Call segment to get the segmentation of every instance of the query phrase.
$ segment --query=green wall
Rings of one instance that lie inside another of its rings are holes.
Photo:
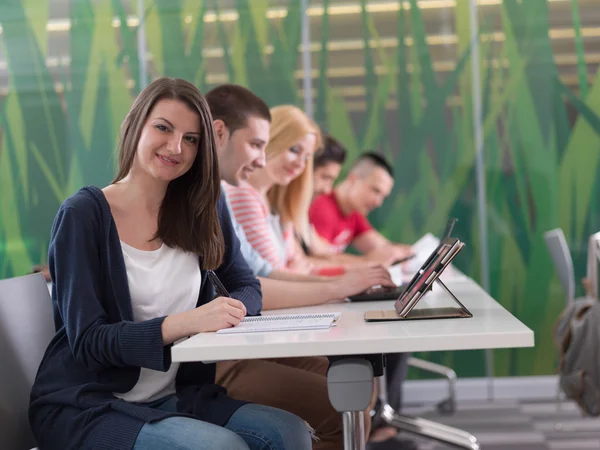
[[[480,8],[481,58],[476,62],[482,78],[483,124],[491,294],[536,332],[536,349],[495,351],[496,376],[549,374],[555,371],[555,353],[551,338],[552,326],[564,300],[543,242],[543,232],[559,226],[565,230],[576,264],[576,278],[584,275],[587,236],[600,228],[597,202],[600,117],[600,82],[586,62],[585,38],[576,0],[558,2],[503,0],[501,5]],[[343,13],[337,1],[310,4],[311,56],[315,116],[321,125],[347,145],[352,157],[367,148],[381,149],[395,162],[397,174],[393,195],[371,219],[388,237],[410,243],[426,232],[440,233],[449,215],[460,217],[456,232],[468,245],[457,263],[461,269],[480,281],[479,238],[476,198],[469,15],[467,1],[460,1],[440,19],[430,8],[419,8],[415,0],[394,3],[394,11],[382,13],[372,9],[381,2],[355,1],[358,11]],[[0,222],[0,278],[23,274],[46,258],[49,230],[60,203],[84,184],[107,185],[113,173],[115,146],[119,125],[140,87],[140,75],[135,2],[78,0],[61,2],[71,23],[68,30],[56,20],[55,3],[40,0],[0,1]],[[301,13],[298,2],[250,1],[222,1],[145,0],[145,27],[149,77],[171,75],[194,81],[203,91],[225,80],[247,85],[273,105],[284,103],[303,105],[301,52]],[[575,85],[564,80],[550,35],[549,5],[565,9],[574,36],[568,38],[576,79]],[[438,352],[425,357],[453,366],[461,376],[481,376],[485,374],[484,352]],[[432,27],[433,22],[450,26],[452,37],[446,45],[447,36]],[[354,47],[345,54],[331,42],[352,40]],[[440,43],[431,39],[431,35],[441,35]],[[331,6],[318,13],[321,4]]]

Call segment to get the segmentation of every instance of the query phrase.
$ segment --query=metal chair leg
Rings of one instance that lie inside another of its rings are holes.
[[[418,435],[426,437],[461,448],[471,450],[480,450],[480,446],[475,436],[465,431],[455,428],[443,425],[432,421],[417,417],[397,414],[389,405],[384,405],[383,409],[381,413],[381,418],[388,424],[398,429]]]
[[[560,384],[560,377],[559,380],[557,382],[556,401],[557,405],[557,411],[561,411],[562,410],[563,396]]]
[[[440,414],[447,415],[453,414],[456,410],[456,378],[457,380],[456,372],[451,368],[432,362],[417,358],[411,357],[408,361],[409,366],[411,366],[443,376],[447,378],[449,386],[448,397],[437,404],[437,409]]]
[[[383,421],[399,430],[426,437],[461,448],[472,450],[480,450],[480,446],[476,437],[470,433],[462,430],[422,418],[398,414],[387,402],[387,391],[386,387],[385,370],[384,375],[376,379],[379,398],[381,402],[380,416]],[[425,363],[434,365],[434,363],[430,363],[423,361]],[[451,398],[453,398],[453,391],[451,391]]]

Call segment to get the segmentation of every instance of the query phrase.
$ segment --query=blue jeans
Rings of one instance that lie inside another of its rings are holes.
[[[185,417],[173,417],[143,426],[138,435],[133,450],[263,450],[310,450],[312,446],[310,432],[305,422],[294,414],[275,408],[254,404],[245,404],[236,411],[224,427]],[[177,396],[173,395],[148,404],[148,406],[166,411],[176,411]]]

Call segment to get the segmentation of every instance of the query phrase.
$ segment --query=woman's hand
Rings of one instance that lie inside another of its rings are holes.
[[[229,328],[238,325],[245,316],[247,312],[245,306],[241,301],[227,297],[218,297],[208,303],[189,311],[181,313],[170,315],[164,319],[161,327],[164,345],[170,344],[184,337],[204,332],[216,331],[220,329]]]
[[[196,333],[216,331],[220,329],[232,327],[238,325],[247,313],[246,309],[243,303],[239,300],[227,297],[218,297],[210,302],[195,309],[189,312],[193,315],[192,319],[195,323]]]

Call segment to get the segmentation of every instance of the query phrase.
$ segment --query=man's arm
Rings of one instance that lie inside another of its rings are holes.
[[[388,246],[392,243],[380,233],[376,230],[371,228],[371,229],[361,234],[355,238],[352,242],[352,246],[356,248],[360,252],[364,254],[368,254],[374,250],[384,246]]]
[[[410,246],[404,244],[391,242],[375,229],[371,229],[363,233],[353,240],[352,244],[357,250],[373,260],[388,259],[401,259],[411,255],[413,253]]]
[[[327,255],[317,255],[308,257],[308,259],[316,265],[321,265],[325,262],[332,264],[350,266],[363,265],[375,263],[384,265],[388,262],[381,258],[370,257],[370,255],[357,255],[346,253],[339,253],[341,254]]]
[[[324,261],[335,264],[341,264],[351,266],[370,264],[374,263],[381,264],[385,267],[389,266],[397,259],[392,250],[383,252],[381,250],[368,252],[363,255],[356,255],[345,253],[337,253],[334,247],[325,239],[320,236],[317,231],[313,227],[310,245],[310,258],[316,265],[320,264]],[[359,230],[364,234],[373,229],[365,219],[362,223],[359,223]]]
[[[274,270],[269,273],[268,278],[272,279],[284,281],[311,282],[318,282],[330,280],[328,278],[317,276],[308,275],[289,271],[278,270]]]
[[[394,286],[387,270],[381,267],[370,267],[363,270],[335,278],[331,278],[327,281],[290,281],[268,278],[258,278],[261,284],[263,296],[263,310],[299,307],[321,304],[336,300],[341,300],[347,297],[364,291],[375,285]]]

